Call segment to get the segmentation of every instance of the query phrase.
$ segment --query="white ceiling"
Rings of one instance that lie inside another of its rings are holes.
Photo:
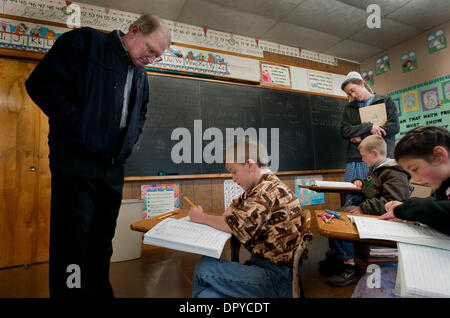
[[[138,14],[151,13],[165,19],[221,31],[315,51],[354,61],[360,62],[433,27],[450,20],[450,0],[126,0],[80,0],[79,2]],[[369,15],[366,11],[368,4],[378,4],[381,9],[381,29],[369,29],[365,23]]]

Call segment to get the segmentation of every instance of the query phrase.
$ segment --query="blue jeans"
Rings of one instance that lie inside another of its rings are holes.
[[[337,258],[346,260],[351,259],[353,259],[355,256],[354,246],[352,242],[339,239],[329,239],[329,244],[330,248],[334,250]]]
[[[260,257],[252,255],[250,260],[250,264],[242,264],[225,260],[212,258],[205,256],[201,258],[195,269],[193,283],[193,298],[216,298],[220,297],[241,298],[251,298],[262,297],[267,298],[286,297],[292,297],[292,266],[278,265]],[[301,269],[299,264],[299,274]]]
[[[355,179],[359,179],[363,180],[366,178],[367,174],[370,169],[365,162],[361,161],[356,162],[348,162],[346,165],[344,180],[346,182],[351,182]],[[359,195],[347,195],[344,202],[341,203],[345,206],[358,206],[362,201],[362,197]]]

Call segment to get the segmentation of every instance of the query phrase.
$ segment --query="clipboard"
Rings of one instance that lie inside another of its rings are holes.
[[[362,124],[364,122],[369,122],[375,124],[379,126],[383,126],[387,121],[387,118],[386,107],[385,103],[379,103],[381,104],[377,104],[365,107],[359,108],[359,112]]]

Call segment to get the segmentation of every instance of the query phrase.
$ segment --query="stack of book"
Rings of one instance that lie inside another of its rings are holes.
[[[398,264],[396,284],[396,294],[405,297],[450,297],[450,236],[444,234],[422,224],[385,221],[367,217],[353,216],[352,219],[357,226],[360,238],[374,239],[396,241],[398,250]]]
[[[398,253],[398,249],[396,248],[386,247],[375,245],[369,245],[369,257],[372,258],[393,258],[397,257]]]

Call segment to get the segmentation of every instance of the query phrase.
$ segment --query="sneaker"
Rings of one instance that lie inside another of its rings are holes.
[[[331,252],[327,252],[326,254],[326,258],[318,263],[319,267],[319,272],[326,276],[330,276],[342,272],[344,268],[344,264],[342,260],[342,259],[337,258],[335,254]]]
[[[351,285],[357,283],[361,277],[362,276],[359,271],[355,265],[345,264],[344,263],[344,268],[342,272],[338,274],[329,277],[328,282],[335,286],[336,286],[342,287]]]

